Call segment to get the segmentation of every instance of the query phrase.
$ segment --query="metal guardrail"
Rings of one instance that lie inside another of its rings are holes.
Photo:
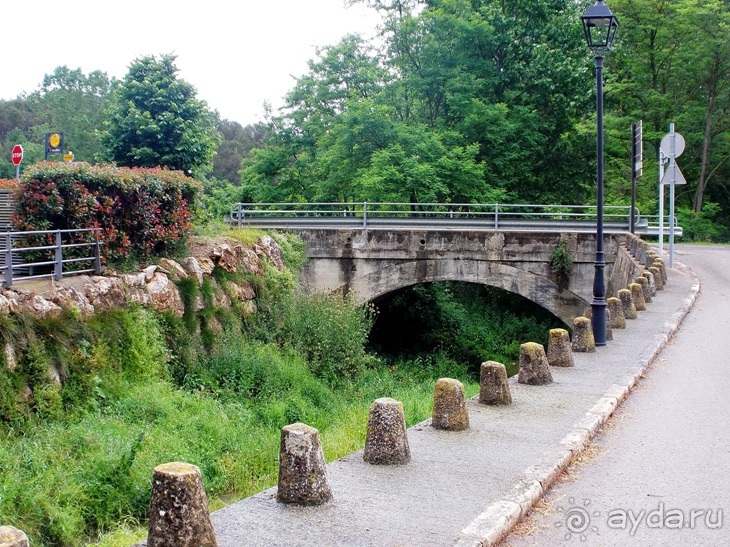
[[[60,281],[64,276],[92,273],[98,276],[101,272],[100,243],[98,238],[99,228],[92,229],[79,229],[36,231],[10,231],[0,232],[0,250],[3,260],[0,269],[3,273],[2,278],[3,287],[10,287],[15,281],[51,277],[56,281]],[[64,250],[91,248],[91,256],[64,258]],[[53,255],[53,260],[27,261],[21,258],[26,254],[30,252]],[[63,242],[63,236],[89,234],[93,240],[88,242]],[[35,238],[54,240],[52,244],[23,246],[23,242],[31,241]],[[64,271],[64,265],[89,263],[89,267],[76,270]],[[38,270],[42,272],[36,274]]]
[[[320,226],[345,227],[366,229],[390,226],[411,227],[438,225],[467,228],[557,230],[588,231],[595,228],[597,207],[582,205],[490,204],[471,204],[407,203],[385,202],[369,203],[336,202],[332,203],[237,203],[232,206],[227,221],[238,226],[248,225],[264,227],[301,228]],[[604,224],[608,231],[629,231],[631,206],[604,206]],[[648,217],[642,217],[638,209],[634,209],[636,232],[646,234],[658,234],[658,227],[649,226]],[[677,235],[681,235],[681,228],[677,228]]]

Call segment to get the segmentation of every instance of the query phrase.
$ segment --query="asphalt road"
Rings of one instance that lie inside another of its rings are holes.
[[[679,330],[629,397],[597,436],[583,458],[569,468],[532,512],[501,545],[513,547],[565,545],[612,546],[713,546],[730,545],[730,345],[730,246],[678,246],[674,257],[695,271],[701,282],[701,292],[694,307]]]

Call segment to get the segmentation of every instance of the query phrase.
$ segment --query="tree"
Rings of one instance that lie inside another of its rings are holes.
[[[28,107],[34,114],[35,123],[31,133],[34,140],[42,142],[44,132],[63,131],[66,150],[72,150],[77,161],[92,162],[99,157],[102,151],[98,130],[102,125],[104,106],[113,85],[105,72],[94,71],[86,75],[79,69],[72,70],[65,66],[58,66],[52,74],[46,74],[39,89],[30,94],[27,99]]]
[[[102,142],[108,147],[109,159],[125,166],[149,167],[162,166],[186,172],[209,167],[220,137],[215,129],[216,116],[208,109],[206,102],[197,99],[195,88],[190,84],[178,78],[174,55],[168,54],[160,57],[149,56],[133,61],[121,85],[113,91],[108,110]]]
[[[240,171],[244,158],[250,157],[251,150],[261,145],[266,136],[266,127],[262,124],[248,125],[243,127],[240,123],[223,119],[215,127],[222,137],[213,160],[212,176],[219,180],[224,180],[236,185],[241,183]]]

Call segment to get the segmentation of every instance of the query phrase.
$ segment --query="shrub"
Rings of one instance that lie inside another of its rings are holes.
[[[109,165],[92,166],[85,163],[73,163],[69,164],[42,162],[25,169],[18,192],[14,223],[20,230],[44,230],[101,227],[102,252],[105,258],[117,261],[131,256],[144,259],[169,251],[185,237],[191,225],[193,209],[200,192],[199,183],[180,172],[163,169],[121,168]]]
[[[370,360],[364,348],[372,322],[372,314],[370,308],[361,308],[351,299],[343,299],[341,295],[333,294],[319,294],[311,296],[298,293],[288,299],[282,311],[282,323],[278,336],[280,342],[293,348],[299,352],[306,358],[313,373],[317,376],[333,383],[339,379],[351,378],[364,368]]]

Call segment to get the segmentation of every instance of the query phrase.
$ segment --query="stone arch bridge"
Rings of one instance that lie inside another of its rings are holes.
[[[372,301],[409,286],[436,281],[461,281],[490,285],[521,295],[548,310],[570,326],[576,316],[582,315],[592,299],[595,252],[595,235],[584,233],[557,233],[521,231],[402,230],[316,229],[296,229],[306,244],[308,260],[301,273],[301,283],[307,292],[334,291],[354,295],[362,301]],[[623,245],[626,234],[606,234],[604,244],[608,298],[636,275],[636,263]],[[551,258],[562,237],[573,255],[570,276],[561,279],[550,264]]]

